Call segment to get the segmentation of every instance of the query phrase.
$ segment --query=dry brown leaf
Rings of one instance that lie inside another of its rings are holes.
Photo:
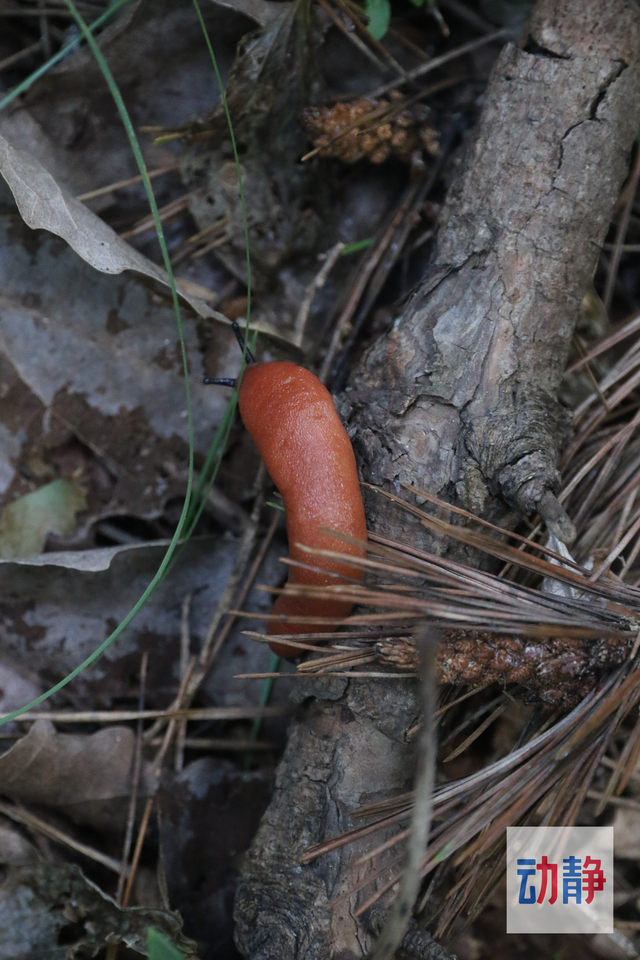
[[[98,271],[109,274],[118,274],[126,270],[131,270],[157,281],[166,286],[170,286],[169,278],[165,270],[154,263],[119,237],[103,220],[58,184],[42,165],[25,151],[14,148],[4,137],[0,136],[0,172],[10,187],[25,223],[33,229],[44,229],[64,239],[78,255]],[[180,294],[200,316],[217,320],[227,325],[230,323],[226,317],[180,287],[178,280],[177,287]]]
[[[119,726],[108,727],[91,734],[73,734],[59,733],[50,721],[40,720],[35,722],[28,733],[0,758],[0,780],[4,794],[21,802],[54,808],[77,822],[104,829],[121,830],[125,822],[130,790],[130,780],[136,733],[129,727]],[[143,767],[140,796],[146,796],[152,784],[151,763]]]
[[[58,238],[46,232],[33,233],[19,217],[4,181],[0,179],[0,193],[7,197],[5,209],[0,196],[0,375],[4,387],[0,412],[0,491],[6,503],[59,476],[78,479],[87,492],[89,518],[125,513],[149,518],[161,512],[167,499],[184,494],[188,454],[186,409],[180,349],[173,310],[132,273],[112,277],[97,273]],[[196,454],[205,455],[226,408],[229,394],[201,384],[203,375],[225,375],[232,363],[238,363],[238,348],[231,331],[216,324],[202,335],[195,317],[187,317],[183,326],[191,371]]]
[[[61,679],[95,650],[133,606],[148,585],[167,550],[167,541],[94,550],[48,553],[26,560],[0,561],[0,628],[4,652],[20,670],[40,671],[50,683]],[[142,650],[149,650],[148,689],[154,693],[148,707],[165,707],[177,691],[181,605],[186,594],[192,593],[190,632],[194,651],[200,648],[232,570],[237,550],[236,543],[223,537],[192,540],[181,549],[179,559],[171,574],[152,595],[135,620],[95,665],[82,673],[66,691],[78,708],[109,708],[113,700],[132,696],[132,676],[138,672]],[[244,629],[257,629],[262,624],[242,621],[234,628],[203,685],[207,696],[215,706],[238,706],[259,701],[261,681],[234,681],[235,674],[268,670],[269,650],[241,634]],[[281,576],[280,547],[274,547],[261,571],[260,582],[276,583]],[[266,593],[255,590],[245,608],[256,611],[258,617],[269,610],[272,601]],[[25,688],[26,696],[6,708],[20,707],[38,693]]]

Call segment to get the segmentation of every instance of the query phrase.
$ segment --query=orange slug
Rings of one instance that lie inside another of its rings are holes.
[[[326,387],[308,370],[288,361],[256,363],[247,351],[249,364],[245,370],[239,393],[239,406],[242,419],[284,501],[290,558],[326,572],[291,566],[288,583],[326,586],[341,583],[332,573],[361,581],[364,571],[327,558],[308,556],[298,545],[335,551],[351,556],[364,557],[363,547],[342,542],[318,528],[324,527],[348,534],[364,542],[367,536],[364,509],[353,449]],[[349,615],[353,605],[350,601],[291,597],[282,594],[275,601],[273,612],[281,615],[343,618]],[[268,634],[295,635],[323,628],[298,621],[269,621]],[[280,656],[293,657],[299,651],[283,643],[271,643],[271,649]],[[206,380],[231,385],[234,381]],[[237,328],[236,333],[243,347],[242,336]]]

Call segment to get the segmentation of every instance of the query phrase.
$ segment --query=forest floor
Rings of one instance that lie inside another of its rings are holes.
[[[192,0],[142,0],[124,5],[97,35],[134,126],[154,192],[180,299],[191,394],[186,402],[182,344],[162,252],[129,139],[100,68],[83,41],[20,93],[22,83],[81,34],[66,4],[13,0],[0,6],[0,710],[2,717],[43,695],[105,644],[104,654],[27,715],[0,726],[0,960],[85,957],[126,960],[147,951],[147,927],[155,927],[186,956],[223,960],[240,957],[233,942],[233,902],[242,861],[270,799],[291,713],[289,693],[302,677],[293,663],[277,662],[259,636],[272,597],[258,586],[280,587],[287,539],[275,493],[224,389],[202,385],[203,377],[236,377],[241,359],[230,322],[246,319],[249,295],[259,359],[292,359],[316,371],[336,395],[346,388],[351,368],[380,333],[388,329],[426,268],[444,200],[473,136],[492,66],[506,40],[517,37],[531,8],[522,3],[393,2],[390,30],[374,41],[351,0],[317,0],[310,27],[300,15],[281,28],[287,2],[202,0],[202,14],[228,94],[243,176],[253,267],[248,291],[241,192],[213,66]],[[593,283],[587,291],[562,397],[583,433],[565,467],[574,480],[595,449],[625,434],[604,478],[593,468],[574,481],[574,497],[595,488],[579,529],[580,563],[600,563],[633,530],[606,569],[625,559],[627,582],[639,580],[635,497],[640,481],[635,353],[640,302],[640,161],[634,158]],[[628,761],[635,732],[633,716],[612,740],[578,822],[615,825],[616,834],[616,933],[585,936],[506,935],[504,886],[497,882],[478,917],[454,923],[443,943],[460,960],[638,956],[640,939],[640,766],[602,812],[595,810],[621,757]],[[493,683],[449,716],[442,729],[438,783],[460,780],[511,752],[541,706]],[[185,517],[190,536],[129,626],[118,628],[151,584],[180,526],[190,474],[189,421],[193,418],[193,472],[200,496]],[[103,0],[82,0],[76,8],[89,24],[107,10]],[[593,391],[610,419],[584,424]],[[607,515],[616,528],[613,541],[601,532]],[[588,365],[579,363],[600,344],[606,347]]]

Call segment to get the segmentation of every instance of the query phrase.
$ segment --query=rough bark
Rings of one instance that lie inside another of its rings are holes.
[[[345,401],[364,479],[385,485],[403,480],[458,501],[480,514],[504,520],[510,507],[523,512],[535,508],[546,491],[558,492],[557,451],[567,420],[556,396],[578,311],[627,168],[630,148],[640,123],[640,9],[635,0],[539,0],[522,46],[506,45],[495,67],[466,167],[449,197],[434,259],[425,278],[391,331],[371,348],[353,378]],[[371,944],[373,924],[352,916],[359,896],[331,911],[328,901],[362,877],[355,863],[364,846],[342,850],[301,867],[298,860],[305,847],[350,826],[349,811],[372,795],[404,788],[412,772],[412,756],[406,733],[416,719],[413,687],[394,681],[367,684],[354,680],[330,696],[307,703],[295,727],[278,775],[276,793],[246,862],[237,901],[238,946],[252,960],[360,958]],[[418,535],[398,511],[389,513],[379,497],[370,504],[370,522],[376,529],[397,537]],[[436,957],[435,943],[403,944],[413,956]]]
[[[567,415],[556,399],[581,299],[593,272],[620,186],[626,172],[630,147],[638,128],[638,9],[634,2],[600,0],[538,3],[523,49],[508,43],[495,66],[467,168],[448,200],[433,262],[426,278],[391,331],[373,346],[363,363],[350,396],[351,418],[364,479],[381,484],[402,480],[458,500],[479,515],[504,510],[503,500],[522,511],[535,510],[545,491],[558,492],[557,450]],[[395,512],[385,521],[378,515],[378,526],[387,522],[398,533]]]

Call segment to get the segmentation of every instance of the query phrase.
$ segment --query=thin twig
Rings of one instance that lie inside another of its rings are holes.
[[[24,810],[0,801],[0,813],[32,830],[37,832],[101,864],[116,874],[120,873],[121,865],[119,861],[104,854],[85,844],[79,842],[40,818]]]
[[[377,671],[335,671],[331,672],[313,674],[314,678],[343,677],[361,679],[415,679],[415,673],[404,672],[402,673],[396,673]],[[263,673],[243,674],[234,675],[234,679],[246,680],[247,679],[275,679],[294,680],[309,679],[309,674],[303,673],[288,673],[267,672]]]
[[[155,788],[146,802],[133,856],[127,884],[122,899],[122,904],[125,908],[129,904],[151,814],[156,795],[157,787],[162,770],[163,762],[174,735],[176,727],[176,720],[172,719],[169,724],[162,742],[154,761]],[[195,664],[195,657],[192,657],[181,683],[177,699],[179,705],[186,692],[190,676]]]
[[[575,346],[583,361],[583,365],[599,397],[602,404],[607,411],[610,412],[610,406],[605,396],[601,390],[597,379],[591,367],[590,363],[586,358],[586,351],[581,341],[579,336],[575,333],[573,340]]]
[[[510,30],[505,28],[473,41],[464,44],[459,47],[431,60],[427,63],[419,66],[406,74],[406,81],[414,80],[438,68],[451,61],[474,51],[490,43],[506,39],[510,36]],[[382,85],[366,95],[372,98],[379,97],[403,84],[405,79],[401,78]]]
[[[137,723],[136,736],[127,821],[120,871],[115,899],[118,904],[122,906],[122,900],[128,873],[128,862],[134,830],[140,777],[142,767],[143,722],[140,718]],[[139,701],[139,709],[143,710],[145,696],[148,659],[148,651],[144,651],[141,661],[140,674]],[[119,943],[108,944],[106,955],[106,960],[117,960],[119,949]]]
[[[373,46],[383,60],[386,60],[389,67],[397,74],[404,79],[408,79],[407,73],[403,66],[399,63],[379,40],[374,37],[361,21],[359,17],[353,14],[344,0],[333,0],[333,3],[342,10],[352,23],[357,33],[359,33],[363,41]]]
[[[252,514],[238,551],[233,571],[215,611],[207,632],[196,666],[190,679],[185,699],[190,702],[217,656],[235,621],[235,615],[230,614],[218,634],[218,629],[224,616],[231,613],[229,609],[239,582],[243,583],[236,599],[239,605],[243,603],[267,551],[278,522],[278,516],[276,512],[262,546],[251,567],[249,573],[245,576],[246,565],[257,535],[259,514],[265,499],[261,496],[256,498]],[[150,740],[157,736],[164,722],[159,720],[146,731],[145,739]],[[265,474],[262,465],[255,481],[258,485]],[[251,709],[271,709],[265,706]],[[172,706],[172,710],[177,703],[177,699]]]
[[[187,699],[192,699],[218,654],[235,621],[235,613],[228,609],[238,582],[242,578],[242,587],[236,599],[238,604],[242,604],[253,584],[256,574],[264,559],[279,519],[278,512],[274,510],[274,517],[260,549],[247,575],[244,577],[244,571],[257,529],[257,519],[259,515],[258,500],[246,532],[246,550],[244,537],[241,544],[234,571],[209,627],[197,665],[191,678],[187,692]],[[145,733],[145,739],[149,740],[156,736],[163,723],[159,721]],[[216,632],[224,614],[230,614],[217,636]],[[258,707],[250,709],[267,710],[274,708]],[[260,496],[259,503],[261,509],[264,500]]]
[[[127,865],[132,842],[140,779],[142,767],[143,723],[142,719],[138,719],[137,723],[135,748],[132,773],[128,815],[116,896],[116,902],[121,903],[127,875]],[[143,711],[145,696],[149,651],[144,651],[141,661],[140,672],[139,703],[139,710]]]
[[[596,346],[591,349],[586,355],[566,369],[564,376],[566,377],[582,367],[585,364],[623,340],[632,335],[640,330],[640,316],[635,316],[633,319],[625,323],[615,332],[608,336]]]
[[[439,155],[431,167],[428,177],[420,183],[416,184],[409,203],[403,215],[393,217],[394,232],[385,249],[385,255],[379,258],[376,268],[372,275],[358,312],[342,348],[342,357],[332,383],[332,389],[339,391],[343,386],[343,379],[347,372],[348,355],[351,347],[355,343],[364,323],[387,280],[391,271],[402,254],[410,234],[415,227],[426,199],[436,183],[449,152],[449,147],[453,137],[454,127],[450,125],[443,138]]]
[[[190,642],[190,615],[192,594],[190,593],[185,596],[182,606],[181,615],[180,644],[180,672],[181,682],[183,682],[189,666]],[[175,759],[174,768],[177,773],[183,769],[184,759],[184,742],[186,737],[187,721],[182,718],[177,725]]]
[[[161,223],[165,223],[171,218],[180,214],[188,208],[190,195],[186,194],[179,197],[162,207],[158,209],[159,218]],[[154,228],[155,226],[153,215],[148,215],[143,218],[131,229],[118,235],[122,239],[129,239]]]
[[[155,794],[147,799],[144,810],[138,834],[136,845],[133,856],[128,881],[122,899],[122,906],[126,908],[129,904],[140,858],[149,822],[152,809],[155,799]]]
[[[379,938],[370,954],[370,960],[391,960],[399,946],[409,923],[420,885],[424,857],[431,825],[437,749],[435,717],[435,706],[437,698],[436,659],[440,636],[440,632],[429,627],[424,629],[416,638],[421,660],[421,704],[423,719],[417,746],[417,768],[415,780],[413,808],[408,845],[408,861],[402,876],[399,892],[392,905]]]
[[[607,571],[613,562],[620,554],[631,540],[640,530],[640,516],[620,541],[609,554],[603,562],[597,568],[590,578],[593,582],[597,581],[602,574]]]
[[[308,286],[296,319],[293,334],[293,343],[301,347],[311,305],[316,294],[325,285],[330,272],[340,256],[345,246],[344,242],[337,242],[324,256],[324,262],[320,270]]]
[[[232,626],[232,621],[227,621],[217,636],[217,632],[223,617],[229,613],[232,600],[239,583],[243,585],[238,599],[241,604],[253,582],[245,576],[246,567],[257,536],[260,515],[264,504],[264,497],[261,492],[256,497],[248,526],[240,544],[233,572],[208,628],[198,661],[198,671],[194,677],[191,687],[194,692],[217,657],[218,653]],[[258,490],[262,489],[266,472],[264,466],[261,464],[253,487]],[[269,542],[259,554],[263,557]]]
[[[406,190],[398,206],[383,229],[379,238],[367,255],[365,262],[359,272],[357,280],[352,289],[349,298],[336,323],[330,344],[327,351],[319,376],[321,382],[326,383],[345,328],[350,321],[371,278],[378,264],[391,243],[396,229],[406,215],[411,206],[419,186],[412,183]]]
[[[42,42],[38,41],[7,57],[0,61],[0,71],[4,70],[26,58],[37,51],[41,48]]]
[[[276,749],[276,744],[266,741],[255,741],[248,739],[228,738],[185,737],[184,747],[188,749],[207,751],[236,752],[242,752],[255,749],[266,751]],[[150,746],[160,746],[164,739],[158,737],[150,741]]]
[[[342,32],[351,43],[383,73],[389,71],[390,67],[381,60],[362,39],[349,29],[337,13],[326,0],[317,0],[318,4],[325,12],[329,17],[337,28]]]
[[[19,716],[19,722],[42,720],[47,720],[58,723],[108,723],[161,718],[164,722],[183,718],[190,720],[233,720],[252,719],[257,716],[276,716],[288,711],[278,707],[245,706],[247,707],[214,707],[181,709],[174,706],[165,710],[159,709],[99,711],[29,711]],[[0,713],[0,719],[10,715],[7,713]]]
[[[126,179],[115,182],[103,187],[89,191],[76,197],[79,201],[84,202],[136,184],[142,181],[142,175],[137,175]],[[179,170],[179,165],[176,160],[170,164],[165,165],[154,170],[149,171],[148,176],[150,180],[169,172],[173,172]],[[3,64],[0,61],[0,70]]]

